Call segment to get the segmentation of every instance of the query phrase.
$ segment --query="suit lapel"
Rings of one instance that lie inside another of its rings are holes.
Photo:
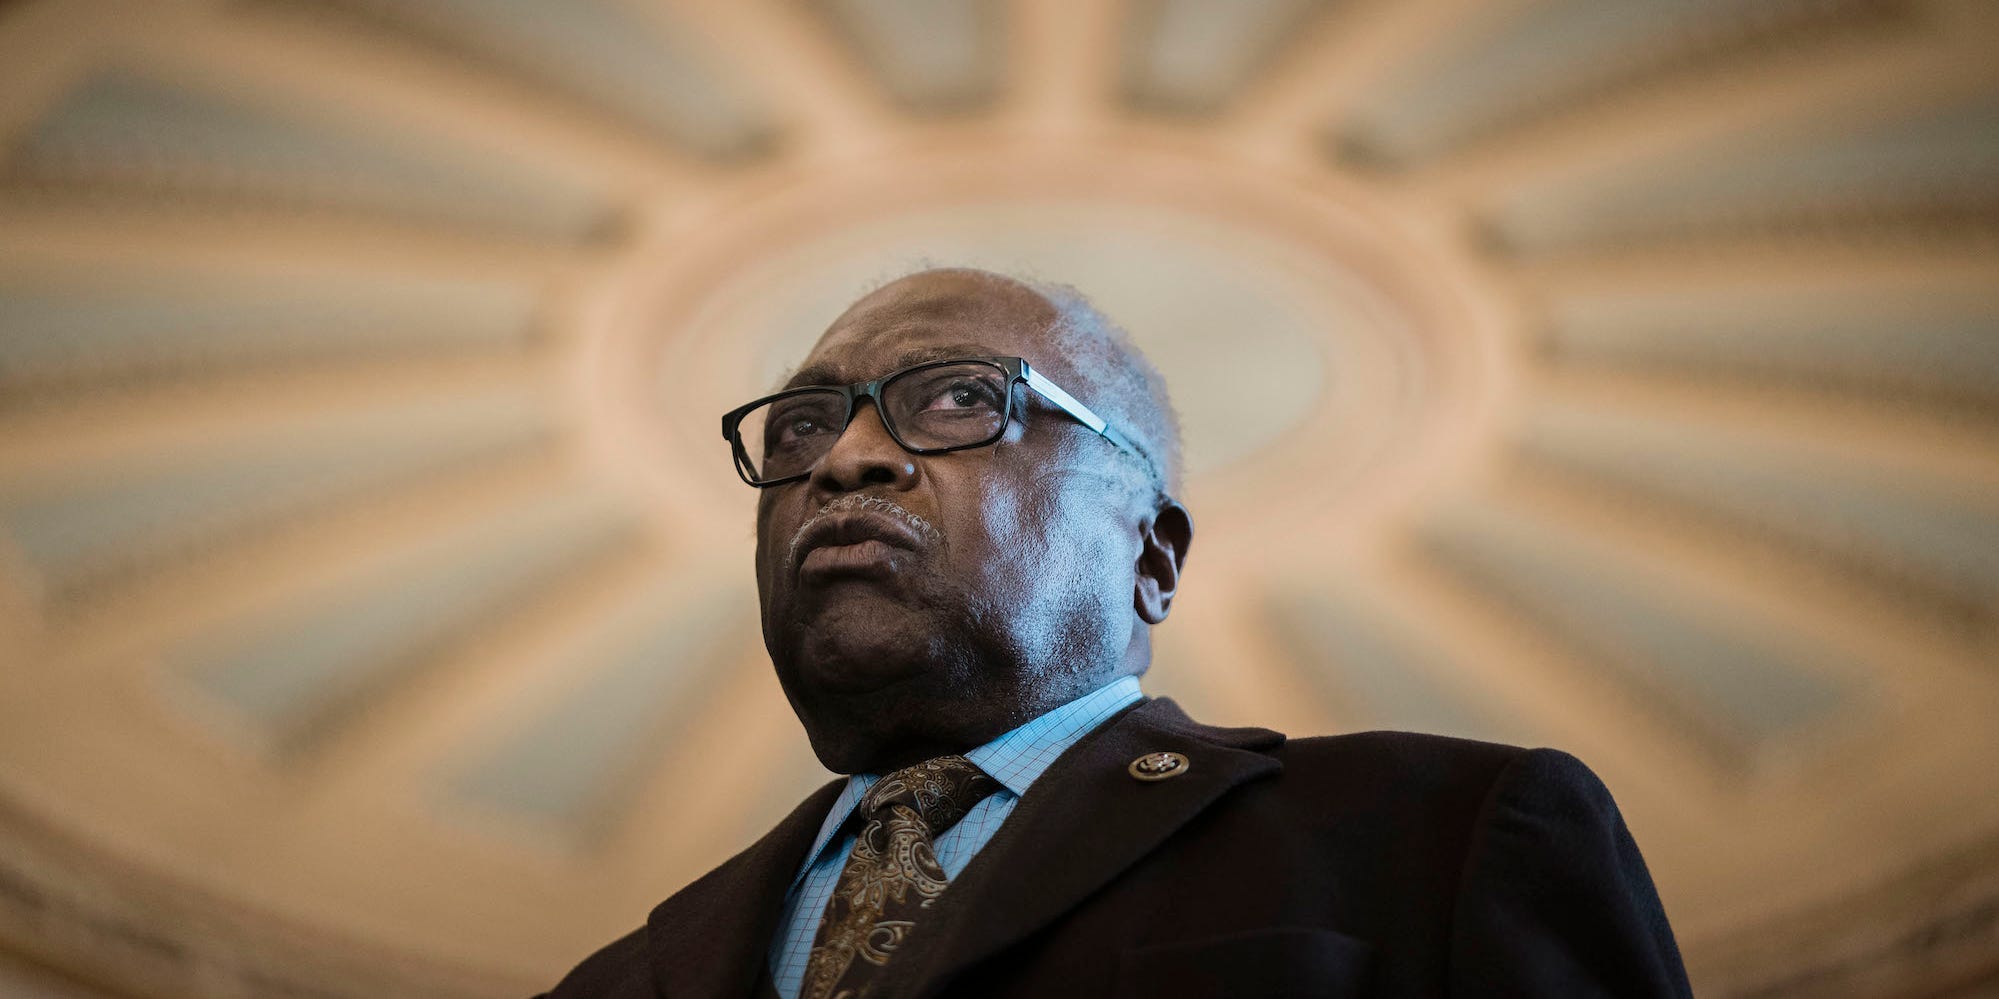
[[[755,844],[655,907],[647,922],[654,983],[662,996],[748,996],[766,960],[787,889],[844,781],[835,780],[808,797],[796,810]]]
[[[1169,699],[1147,701],[1110,721],[1065,753],[1036,781],[995,836],[938,901],[936,911],[912,934],[907,966],[891,961],[879,983],[880,994],[920,996],[946,984],[965,968],[996,953],[1060,916],[1165,841],[1169,836],[1239,784],[1281,770],[1281,763],[1262,752],[1283,742],[1282,734],[1262,729],[1218,729],[1194,723]],[[1126,769],[1137,756],[1160,751],[1181,753],[1190,763],[1182,775],[1157,782],[1135,780]]]

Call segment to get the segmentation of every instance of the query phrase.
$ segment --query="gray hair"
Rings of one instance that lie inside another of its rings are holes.
[[[1013,278],[1046,298],[1057,310],[1057,318],[1048,332],[1052,344],[1066,359],[1082,384],[1064,387],[1125,434],[1147,457],[1148,486],[1160,492],[1159,500],[1180,490],[1182,465],[1180,425],[1163,376],[1123,329],[1073,286],[1030,279]]]

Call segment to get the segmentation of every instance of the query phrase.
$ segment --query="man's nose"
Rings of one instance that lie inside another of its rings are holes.
[[[811,479],[815,486],[833,492],[851,492],[870,486],[884,486],[895,489],[906,489],[914,484],[917,474],[914,456],[903,449],[889,433],[876,405],[870,400],[859,405],[851,421],[813,471]]]

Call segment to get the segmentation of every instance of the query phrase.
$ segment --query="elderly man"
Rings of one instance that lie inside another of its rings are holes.
[[[1193,534],[1189,513],[1172,497],[1179,473],[1178,437],[1162,380],[1127,340],[1079,296],[973,270],[911,274],[863,298],[832,324],[784,390],[723,417],[740,475],[759,490],[757,569],[765,641],[782,685],[820,760],[850,777],[823,787],[759,842],[656,907],[645,926],[587,959],[554,989],[554,997],[803,996],[1687,995],[1674,940],[1639,854],[1604,787],[1571,756],[1394,732],[1292,740],[1270,730],[1203,726],[1137,686],[1150,661],[1150,628],[1168,615]]]

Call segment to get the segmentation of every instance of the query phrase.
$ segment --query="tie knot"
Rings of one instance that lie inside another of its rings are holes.
[[[874,785],[861,802],[860,813],[868,817],[897,805],[915,812],[934,837],[957,822],[976,804],[999,789],[1001,785],[966,758],[954,755],[933,759],[889,773]]]

